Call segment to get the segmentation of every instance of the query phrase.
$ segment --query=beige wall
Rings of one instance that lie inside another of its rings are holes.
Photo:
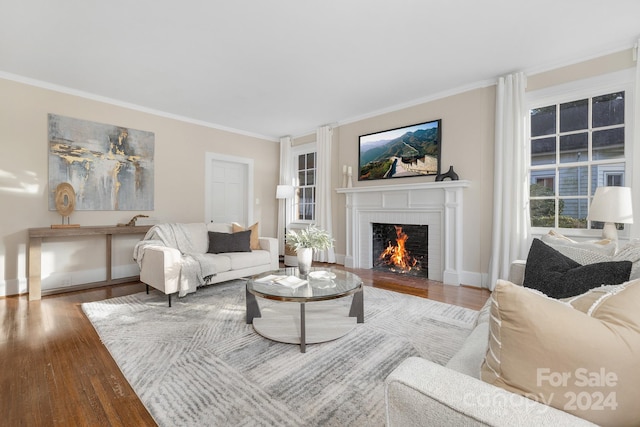
[[[491,244],[493,205],[493,155],[495,111],[495,86],[478,89],[364,120],[339,126],[334,133],[334,143],[338,153],[338,160],[333,172],[334,188],[342,185],[342,164],[348,164],[357,170],[358,140],[359,135],[442,118],[442,168],[444,173],[451,164],[462,179],[471,181],[471,187],[464,190],[464,216],[463,283],[478,286],[486,286]],[[632,56],[632,50],[628,49],[583,62],[528,76],[527,92],[613,72],[636,66]],[[345,254],[345,196],[336,194],[333,201],[334,209],[334,224],[337,238],[336,253]],[[387,183],[379,181],[367,182],[354,181],[354,186],[380,185],[435,180],[421,177],[401,179]]]
[[[442,118],[442,150],[441,157],[442,171],[446,172],[451,165],[461,178],[471,182],[471,187],[464,190],[464,269],[471,277],[466,281],[481,285],[480,272],[486,272],[489,253],[484,248],[490,239],[491,217],[493,150],[495,90],[493,86],[474,90],[380,116],[340,126],[336,145],[339,152],[339,162],[334,172],[335,186],[341,186],[342,163],[357,169],[358,147],[358,136],[364,134]],[[336,195],[336,223],[337,236],[345,236],[345,195]],[[354,186],[389,185],[414,182],[433,181],[435,177],[400,178],[389,182],[373,181],[354,182]],[[345,239],[337,239],[337,253],[345,253]]]
[[[562,67],[549,71],[539,73],[528,77],[527,87],[527,91],[533,91],[553,86],[593,77],[630,68],[635,67],[635,63],[632,49],[625,50],[602,56],[583,62]]]
[[[254,196],[261,202],[254,206],[254,219],[260,222],[261,235],[276,236],[275,191],[278,177],[279,151],[278,143],[162,117],[87,99],[6,80],[0,79],[0,143],[3,154],[0,158],[0,295],[26,291],[26,271],[27,229],[60,223],[61,219],[57,212],[48,210],[47,114],[51,113],[98,122],[155,132],[155,210],[151,212],[113,211],[76,211],[71,217],[71,222],[83,225],[113,225],[128,221],[134,214],[143,213],[162,221],[189,222],[204,221],[205,153],[209,152],[254,159]],[[104,275],[105,244],[103,239],[79,239],[45,243],[43,249],[43,288],[78,284]],[[135,238],[116,237],[114,244],[115,277],[136,267],[131,258]]]
[[[255,159],[255,197],[261,200],[254,208],[254,218],[260,221],[263,235],[276,236],[276,201],[274,197],[278,174],[279,148],[277,143],[200,126],[0,79],[0,141],[4,154],[0,159],[0,205],[2,209],[0,227],[0,296],[6,286],[8,294],[26,289],[26,263],[25,258],[27,229],[59,222],[59,215],[47,209],[47,112],[154,132],[156,139],[155,166],[155,211],[150,215],[165,221],[202,221],[204,214],[204,158],[206,151]],[[486,285],[491,243],[493,183],[493,151],[495,87],[489,86],[378,116],[338,126],[334,131],[333,141],[335,166],[332,172],[333,188],[342,186],[342,164],[350,165],[356,169],[359,135],[436,119],[443,119],[442,166],[444,172],[452,164],[461,178],[472,182],[465,192],[463,270],[464,284]],[[94,239],[51,244],[45,260],[51,267],[51,282],[69,280],[74,284],[103,270],[104,244]],[[584,62],[528,76],[528,91],[621,70],[635,66],[630,49]],[[126,222],[135,212],[76,212],[71,221],[87,225],[99,225]],[[345,216],[344,195],[335,193],[332,202],[337,255],[345,254]],[[125,271],[131,266],[130,254],[135,239],[118,243],[114,263]],[[314,141],[315,134],[295,138],[294,145]],[[430,177],[398,179],[403,183],[435,179]],[[356,179],[354,186],[381,185],[380,181],[359,183]],[[52,271],[64,273],[60,279]]]

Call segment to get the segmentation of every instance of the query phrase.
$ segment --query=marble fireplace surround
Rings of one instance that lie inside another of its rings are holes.
[[[345,267],[369,269],[373,267],[372,252],[372,223],[429,225],[428,242],[428,257],[429,279],[440,281],[446,284],[460,285],[462,273],[463,211],[463,189],[470,186],[470,182],[465,180],[447,181],[360,187],[340,188],[335,191],[346,195],[346,244]]]

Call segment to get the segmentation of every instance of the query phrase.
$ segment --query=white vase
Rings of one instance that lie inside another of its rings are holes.
[[[301,275],[306,275],[310,272],[312,263],[313,252],[313,248],[300,248],[296,250],[297,256],[298,268]]]

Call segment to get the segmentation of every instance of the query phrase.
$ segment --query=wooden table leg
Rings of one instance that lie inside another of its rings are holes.
[[[107,284],[110,284],[112,280],[112,234],[107,234],[106,237],[106,280]]]
[[[28,280],[28,287],[29,301],[37,300],[41,300],[41,252],[42,238],[31,237],[29,241],[28,268],[29,273]]]

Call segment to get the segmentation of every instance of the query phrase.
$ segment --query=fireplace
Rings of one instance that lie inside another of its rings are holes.
[[[397,224],[381,223],[372,223],[372,251],[373,269],[384,271],[390,271],[395,273],[428,278],[428,225]]]
[[[337,189],[338,193],[345,194],[346,220],[346,252],[343,265],[350,268],[374,268],[372,244],[372,223],[412,225],[428,225],[427,237],[428,245],[427,263],[428,267],[428,279],[455,285],[462,283],[462,255],[463,229],[462,225],[463,201],[463,189],[470,185],[469,181],[453,181],[428,182],[343,188]]]

